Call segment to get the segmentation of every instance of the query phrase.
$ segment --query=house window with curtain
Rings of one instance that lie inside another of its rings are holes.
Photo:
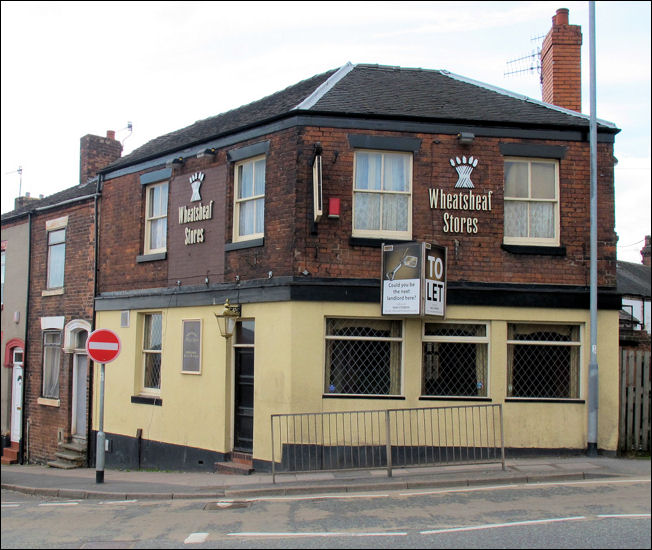
[[[401,395],[402,336],[402,321],[393,320],[353,319],[326,319],[326,343],[325,394],[370,395]]]
[[[580,395],[580,353],[581,349],[580,334],[580,327],[576,325],[516,324],[509,324],[507,346],[507,397],[526,398],[578,399]]]
[[[162,340],[162,313],[144,314],[143,355],[143,393],[148,394],[156,394],[160,393],[161,386]]]
[[[45,331],[43,334],[43,364],[42,397],[57,399],[59,398],[59,380],[61,352],[61,331]]]
[[[167,242],[168,188],[168,181],[160,183],[152,184],[146,187],[146,212],[145,221],[144,254],[150,254],[166,252],[167,246]]]
[[[234,208],[233,241],[241,241],[264,237],[265,178],[266,160],[265,156],[260,156],[237,163],[235,167],[234,189],[235,188]]]
[[[487,397],[488,363],[488,334],[486,324],[458,323],[424,323],[422,374],[422,396],[469,397]]]
[[[559,232],[559,165],[557,160],[538,159],[506,158],[504,166],[504,244],[527,245],[558,246],[560,241]]]
[[[411,213],[412,207],[412,154],[395,152],[359,150],[355,152],[354,169],[353,202],[353,236],[357,237],[407,239],[411,239],[412,225]]]

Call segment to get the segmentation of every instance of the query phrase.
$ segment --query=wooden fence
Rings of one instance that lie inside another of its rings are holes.
[[[620,364],[620,404],[619,449],[620,453],[635,452],[650,452],[651,435],[650,366],[650,351],[637,351],[625,349],[621,349]]]

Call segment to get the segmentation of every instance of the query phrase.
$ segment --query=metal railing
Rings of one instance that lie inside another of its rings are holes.
[[[461,464],[500,463],[505,470],[502,404],[421,408],[311,413],[277,414],[271,415],[272,477],[275,484],[277,472],[289,473],[323,471],[387,468],[387,477],[392,477],[392,468]]]

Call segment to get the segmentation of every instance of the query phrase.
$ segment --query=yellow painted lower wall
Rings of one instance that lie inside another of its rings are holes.
[[[141,428],[145,439],[227,453],[233,447],[233,346],[220,336],[214,315],[216,307],[206,307],[163,309],[163,336],[161,390],[162,405],[131,403],[131,397],[139,394],[142,384],[142,314],[147,311],[130,311],[130,328],[120,328],[120,312],[98,312],[96,327],[113,329],[123,341],[120,358],[106,366],[104,431],[131,437]],[[585,449],[587,440],[589,333],[589,311],[532,308],[459,307],[449,306],[446,320],[484,321],[488,323],[489,343],[488,395],[491,404],[503,404],[505,444],[507,448],[562,449]],[[379,304],[313,302],[243,304],[242,318],[255,320],[254,459],[271,460],[271,439],[270,418],[271,414],[449,406],[475,403],[471,400],[460,401],[421,400],[422,322],[418,319],[405,319],[402,349],[402,393],[397,399],[324,398],[325,318],[381,317]],[[506,401],[507,322],[573,323],[581,326],[581,347],[580,402],[536,402]],[[599,409],[599,449],[615,451],[617,446],[618,408],[618,311],[600,311],[598,319]],[[184,319],[198,319],[202,322],[200,375],[181,373],[182,343],[182,323]],[[93,428],[98,429],[98,387],[99,375],[95,374]]]

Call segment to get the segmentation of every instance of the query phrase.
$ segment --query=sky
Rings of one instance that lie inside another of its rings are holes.
[[[589,2],[133,2],[31,2],[1,1],[1,184],[2,214],[11,210],[19,193],[46,196],[79,183],[79,139],[86,134],[106,136],[107,130],[115,130],[125,155],[154,138],[266,96],[305,79],[350,62],[441,69],[541,100],[539,77],[535,69],[506,75],[529,67],[557,9],[568,8],[570,24],[582,26],[582,112],[590,114]],[[651,234],[650,114],[650,2],[597,2],[596,7],[596,117],[615,123],[620,130],[615,143],[616,231],[618,235],[618,260],[640,263],[644,236]]]

